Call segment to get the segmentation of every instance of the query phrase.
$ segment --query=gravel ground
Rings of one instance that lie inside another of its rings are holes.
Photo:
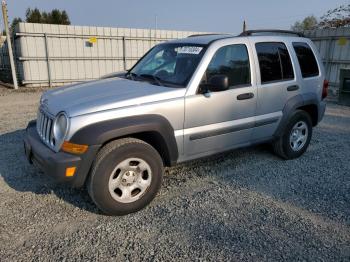
[[[106,261],[113,260],[146,261],[175,260],[181,261],[196,260],[242,260],[246,261],[289,260],[326,261],[350,261],[350,108],[329,103],[325,118],[315,130],[309,149],[301,158],[290,161],[281,160],[270,153],[268,146],[260,146],[188,163],[167,170],[161,191],[152,204],[140,212],[122,217],[109,217],[100,214],[89,198],[85,189],[70,189],[51,180],[25,161],[22,142],[26,123],[34,118],[40,92],[16,92],[0,89],[0,257],[1,261],[93,260]]]

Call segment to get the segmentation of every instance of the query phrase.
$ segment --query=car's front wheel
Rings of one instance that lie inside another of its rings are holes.
[[[138,211],[150,203],[156,195],[161,185],[163,172],[163,162],[157,151],[150,145],[141,140],[130,138],[126,138],[111,142],[101,149],[93,165],[88,182],[88,192],[94,202],[105,214],[112,215],[123,215]]]
[[[306,150],[310,142],[312,135],[312,122],[310,117],[308,113],[301,110],[297,110],[289,120],[283,132],[282,136],[273,142],[273,148],[275,153],[281,157],[285,159],[293,159],[298,157],[302,155]]]

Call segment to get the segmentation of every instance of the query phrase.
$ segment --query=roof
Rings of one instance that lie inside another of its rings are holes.
[[[235,37],[234,35],[226,34],[204,34],[200,35],[193,35],[186,38],[180,39],[172,40],[166,43],[176,43],[195,44],[199,44],[206,45],[214,41],[222,39]]]
[[[284,37],[288,36],[303,37],[303,34],[301,33],[291,31],[283,30],[267,29],[269,30],[250,30],[243,32],[239,35],[237,36],[229,34],[214,34],[216,33],[209,34],[204,34],[192,35],[186,38],[172,40],[166,43],[170,43],[193,44],[207,45],[214,41],[224,39],[238,37],[251,37],[272,36],[270,37],[277,36]]]
[[[292,36],[304,37],[303,33],[289,30],[271,29],[261,29],[259,30],[250,30],[244,31],[238,36],[253,36],[254,34],[257,35],[274,35],[289,36],[294,35]]]

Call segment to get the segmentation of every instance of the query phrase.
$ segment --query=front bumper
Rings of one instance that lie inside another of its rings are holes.
[[[24,148],[26,157],[28,161],[36,166],[46,174],[52,177],[59,182],[65,182],[74,187],[80,187],[84,185],[86,179],[93,161],[99,148],[97,145],[90,146],[87,152],[81,155],[74,155],[63,152],[54,152],[42,142],[36,130],[36,121],[31,121],[26,128],[26,133],[24,139]],[[77,167],[73,177],[66,177],[65,175],[67,167]]]

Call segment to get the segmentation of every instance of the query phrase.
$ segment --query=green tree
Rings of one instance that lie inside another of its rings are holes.
[[[32,9],[28,8],[26,11],[26,22],[31,23],[42,23],[42,15],[38,8]]]
[[[69,16],[65,10],[61,11],[57,9],[54,9],[50,12],[41,11],[37,8],[32,9],[28,8],[26,12],[26,22],[33,23],[57,24],[61,24],[68,25],[70,24]]]
[[[12,21],[11,25],[10,26],[10,32],[14,32],[15,28],[18,23],[22,22],[22,19],[19,17],[15,17]],[[2,35],[6,35],[6,33],[4,29],[0,34]]]
[[[41,23],[50,23],[49,20],[50,22],[50,18],[48,13],[44,11],[41,13],[42,18],[41,21]]]
[[[61,11],[57,9],[54,9],[50,12],[41,11],[37,8],[32,9],[28,8],[26,11],[25,18],[25,22],[34,23],[56,24],[70,25],[70,20],[68,15],[66,11],[65,10]],[[11,26],[10,24],[10,31],[13,32],[15,28],[18,23],[23,22],[22,18],[18,17],[17,17],[12,20]],[[5,35],[4,30],[1,34]]]
[[[10,27],[11,32],[14,32],[15,28],[18,23],[22,22],[22,19],[19,17],[17,17],[13,19]]]
[[[70,25],[70,21],[68,16],[65,10],[61,11],[57,9],[54,9],[51,11],[52,12],[47,14],[47,23],[56,24]]]
[[[318,21],[316,17],[312,15],[305,18],[301,21],[298,21],[294,23],[295,24],[291,26],[291,30],[298,32],[301,32],[307,30],[312,30],[318,27]]]

